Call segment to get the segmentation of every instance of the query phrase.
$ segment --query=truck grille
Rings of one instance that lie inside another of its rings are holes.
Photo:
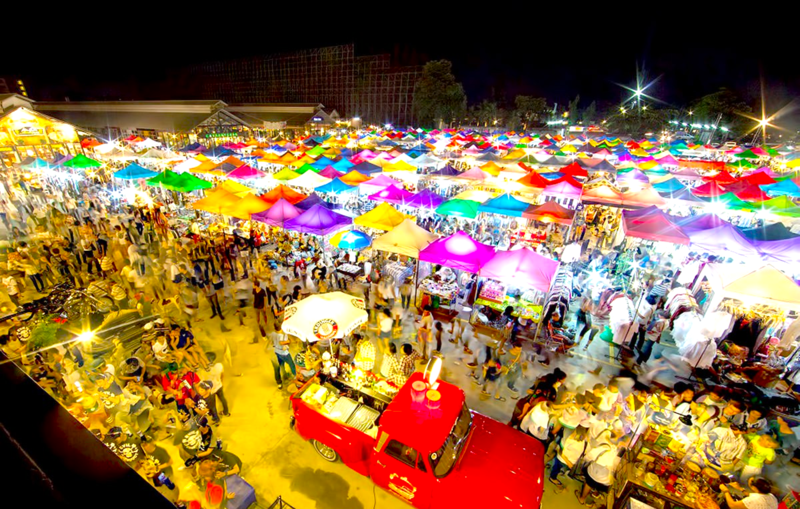
[[[346,424],[363,432],[365,432],[372,427],[380,414],[378,411],[366,406],[361,405],[351,416]]]

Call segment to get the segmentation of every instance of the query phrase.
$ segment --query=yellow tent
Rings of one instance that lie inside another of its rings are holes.
[[[355,218],[354,223],[361,226],[388,231],[402,223],[407,217],[401,213],[389,204],[384,202],[379,205],[372,210]]]
[[[383,170],[387,172],[398,171],[411,171],[416,172],[417,168],[406,162],[401,160],[400,161],[383,166]],[[380,165],[373,160],[371,163]]]
[[[643,170],[649,170],[659,166],[659,162],[652,160],[648,161],[646,161],[638,164],[638,167]]]
[[[502,168],[498,165],[492,161],[490,161],[480,167],[481,170],[493,176],[498,176]]]
[[[197,210],[201,210],[213,213],[224,214],[223,210],[233,205],[241,199],[237,196],[219,187],[209,191],[205,197],[192,203],[191,207]]]
[[[503,159],[508,160],[512,160],[524,158],[526,154],[524,150],[520,149],[517,149],[510,152],[505,156],[504,155]]]
[[[280,180],[287,181],[296,178],[300,175],[286,167],[281,170],[273,175],[273,179]]]
[[[349,185],[357,185],[361,183],[372,179],[372,177],[367,176],[361,173],[356,170],[352,170],[340,178],[341,181]]]
[[[254,193],[254,190],[235,181],[231,180],[226,180],[214,189],[206,193],[218,191],[216,190],[221,190],[226,191],[239,197],[243,197],[250,193]]]
[[[497,196],[497,194],[486,191],[478,190],[467,190],[455,196],[454,199],[468,200],[473,201],[480,203],[483,203]]]
[[[191,172],[196,173],[204,173],[206,174],[213,173],[219,165],[207,159],[201,163],[201,164],[190,169]]]
[[[566,153],[573,153],[577,152],[577,148],[574,146],[570,144],[566,144],[560,148],[561,152]]]
[[[251,215],[264,211],[270,208],[270,204],[251,193],[250,193],[232,204],[222,208],[222,213],[226,215],[245,220],[249,220]]]

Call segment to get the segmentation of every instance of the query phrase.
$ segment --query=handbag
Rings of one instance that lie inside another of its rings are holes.
[[[233,493],[234,497],[227,500],[226,509],[246,509],[257,501],[254,488],[238,474],[234,474],[225,478],[226,490],[229,493]]]

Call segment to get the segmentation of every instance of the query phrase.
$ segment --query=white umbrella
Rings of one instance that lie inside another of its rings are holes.
[[[283,332],[297,337],[304,341],[311,342],[327,339],[342,338],[348,335],[361,325],[367,322],[368,318],[364,300],[342,292],[331,292],[310,296],[286,308],[282,328]]]

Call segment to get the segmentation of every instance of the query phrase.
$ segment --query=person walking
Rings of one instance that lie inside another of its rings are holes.
[[[266,311],[266,293],[258,281],[253,281],[253,306],[255,311],[257,324],[262,338],[267,337],[266,328],[268,321]],[[251,343],[258,343],[258,337],[256,336]]]
[[[290,342],[287,336],[280,329],[277,323],[274,324],[272,332],[270,332],[269,337],[273,347],[274,355],[271,359],[274,371],[275,379],[278,386],[279,390],[283,390],[283,374],[287,365],[291,372],[292,380],[296,377],[296,368],[290,352]]]

